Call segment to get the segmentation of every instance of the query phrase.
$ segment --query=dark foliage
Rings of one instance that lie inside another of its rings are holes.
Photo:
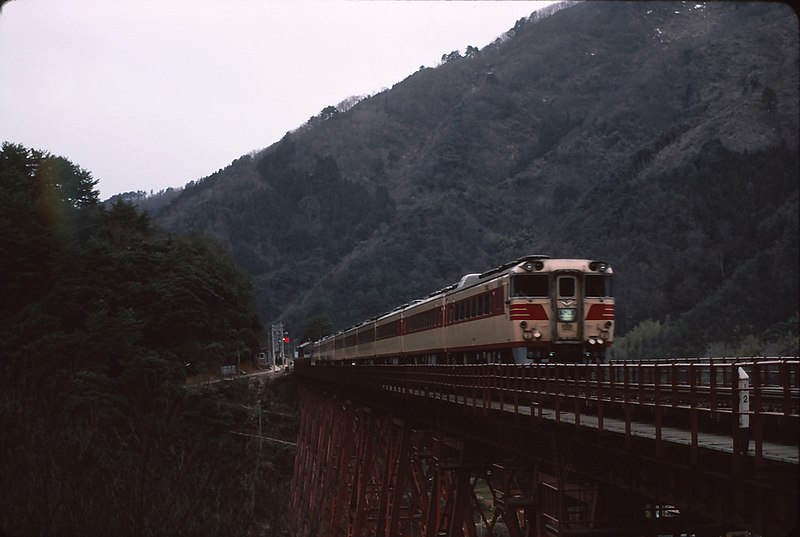
[[[258,505],[258,501],[284,502],[291,461],[285,455],[269,458],[258,452],[256,441],[233,432],[256,431],[244,405],[255,403],[254,394],[237,385],[188,389],[183,386],[187,373],[214,370],[240,352],[246,356],[258,348],[260,329],[247,278],[213,242],[200,236],[172,237],[156,227],[132,206],[119,202],[107,209],[98,204],[91,175],[64,159],[5,143],[0,152],[0,235],[3,269],[0,315],[0,481],[0,532],[4,535],[198,535],[263,534],[267,528],[279,535],[283,523],[278,515]]]

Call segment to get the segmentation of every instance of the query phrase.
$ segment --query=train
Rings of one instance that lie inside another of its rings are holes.
[[[608,262],[588,259],[554,259],[544,255],[529,255],[480,273],[466,274],[456,283],[346,329],[305,345],[303,354],[313,364],[359,365],[366,364],[464,364],[485,363],[604,362],[614,339],[615,301],[612,292],[613,269]]]

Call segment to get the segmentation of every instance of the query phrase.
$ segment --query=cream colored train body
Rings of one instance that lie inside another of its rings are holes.
[[[613,271],[607,262],[582,259],[552,259],[546,256],[528,256],[479,274],[466,274],[460,282],[321,340],[310,345],[312,362],[335,362],[343,364],[374,363],[402,364],[409,363],[532,363],[544,361],[602,361],[614,338],[614,300],[611,286]]]

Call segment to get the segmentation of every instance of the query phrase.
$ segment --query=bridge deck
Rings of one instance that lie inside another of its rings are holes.
[[[384,389],[388,391],[470,406],[481,409],[487,406],[493,410],[531,417],[531,406],[520,404],[515,407],[514,403],[494,401],[485,401],[480,398],[472,398],[443,393],[414,390],[403,391],[400,387],[384,384]],[[534,407],[535,417],[561,423],[575,425],[577,421],[579,426],[596,429],[601,429],[599,416],[589,414],[578,414],[568,411]],[[800,464],[800,451],[797,446],[765,441],[762,444],[762,458],[795,464]],[[734,453],[733,438],[729,435],[716,434],[705,432],[697,432],[697,443],[699,447],[729,453]],[[661,426],[661,441],[688,445],[692,445],[691,431],[674,427]],[[630,435],[655,440],[658,433],[654,423],[631,421]],[[614,433],[626,434],[626,424],[624,420],[603,416],[602,430]],[[755,447],[749,441],[748,454],[755,455]]]

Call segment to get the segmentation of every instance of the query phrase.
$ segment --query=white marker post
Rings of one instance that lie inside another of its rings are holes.
[[[744,429],[749,428],[749,377],[742,367],[738,367],[738,398],[739,402],[738,409],[738,423],[740,429]]]
[[[747,454],[749,447],[749,413],[750,409],[749,400],[749,377],[742,367],[738,367],[738,384],[737,388],[738,394],[738,407],[737,411],[738,417],[738,427],[734,435],[734,453]]]

